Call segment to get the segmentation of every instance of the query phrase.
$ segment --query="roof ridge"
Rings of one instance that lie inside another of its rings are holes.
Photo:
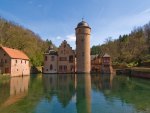
[[[7,47],[1,46],[1,47],[8,55],[9,56],[12,58],[25,59],[29,60],[29,57],[22,51],[18,49],[15,49]]]

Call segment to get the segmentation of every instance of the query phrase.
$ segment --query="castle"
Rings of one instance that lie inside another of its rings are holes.
[[[91,29],[88,24],[88,23],[82,20],[77,26],[75,29],[76,33],[76,50],[75,52],[69,44],[68,44],[66,40],[64,40],[61,44],[58,49],[58,51],[55,51],[52,46],[49,47],[47,52],[44,55],[44,60],[43,73],[83,73],[98,72],[111,73],[111,60],[110,56],[106,54],[101,57],[97,57],[95,56],[93,60],[92,57],[90,54],[90,39]]]

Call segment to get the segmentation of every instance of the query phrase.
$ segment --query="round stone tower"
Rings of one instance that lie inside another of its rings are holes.
[[[77,66],[77,73],[90,73],[91,67],[90,52],[90,35],[91,29],[88,24],[87,22],[86,24],[86,22],[82,20],[80,23],[78,23],[76,30],[75,28],[76,32],[76,50]]]

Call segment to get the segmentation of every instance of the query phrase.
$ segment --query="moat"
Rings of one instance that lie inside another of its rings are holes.
[[[54,74],[46,75],[38,74],[40,75],[35,75],[20,77],[13,77],[9,79],[4,79],[0,81],[0,113],[150,113],[150,81],[145,79],[137,78],[133,78],[125,76],[102,75],[96,74],[83,74],[76,75],[72,74]]]

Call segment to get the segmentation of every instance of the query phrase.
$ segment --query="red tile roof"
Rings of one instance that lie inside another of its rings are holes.
[[[29,60],[29,57],[23,52],[19,50],[5,47],[1,46],[0,48],[2,48],[11,58],[18,59],[22,59]]]

